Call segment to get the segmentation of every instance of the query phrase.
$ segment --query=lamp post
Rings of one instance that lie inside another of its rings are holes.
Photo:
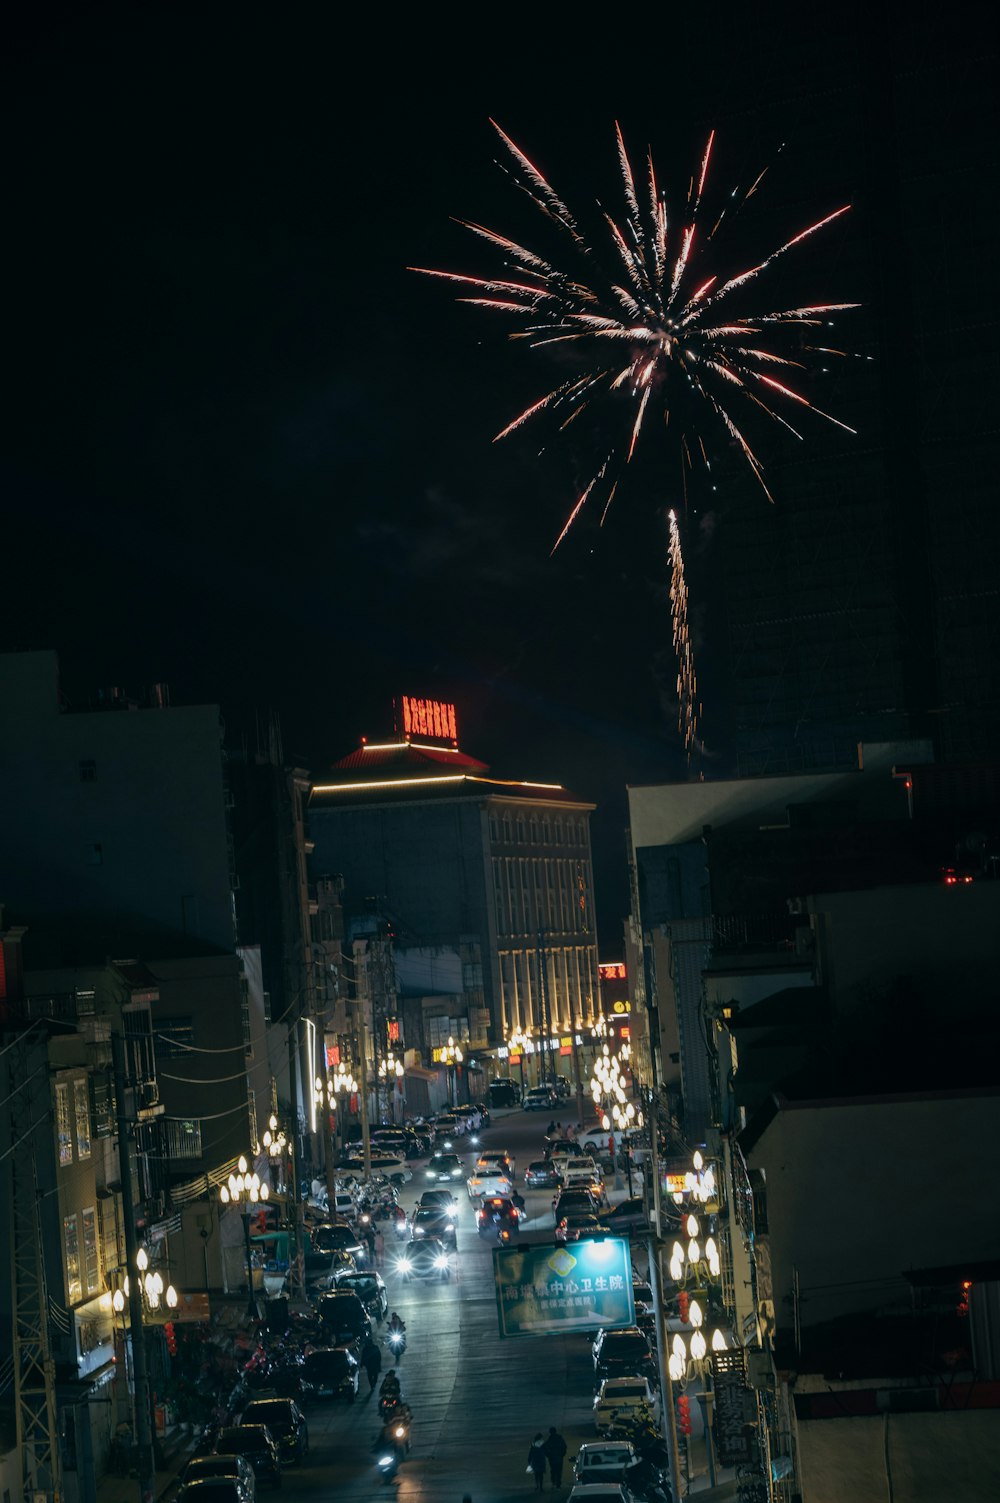
[[[172,1283],[165,1284],[161,1273],[150,1266],[149,1257],[145,1247],[138,1243],[134,1256],[131,1278],[127,1269],[120,1268],[109,1275],[108,1282],[117,1281],[110,1295],[111,1309],[121,1322],[122,1348],[124,1363],[123,1379],[133,1414],[133,1432],[137,1445],[137,1462],[141,1459],[138,1445],[144,1427],[139,1417],[142,1412],[152,1440],[152,1409],[146,1415],[139,1405],[149,1402],[148,1388],[144,1394],[136,1382],[137,1372],[135,1356],[138,1347],[144,1347],[145,1329],[148,1323],[157,1323],[164,1315],[169,1319],[178,1304],[178,1295]],[[131,1374],[128,1355],[128,1334],[132,1337],[132,1353]],[[140,1475],[141,1493],[146,1496],[145,1486]]]
[[[343,1125],[343,1114],[346,1110],[346,1102],[342,1099],[359,1092],[359,1084],[343,1062],[338,1062],[334,1071],[327,1074],[325,1082],[317,1076],[314,1087],[315,1097],[318,1105],[325,1105],[324,1109],[333,1115],[335,1125],[330,1146],[330,1164],[327,1177],[328,1196],[331,1206],[335,1185],[335,1168],[337,1156],[337,1122],[341,1123],[339,1133],[341,1150],[346,1147],[346,1131]]]
[[[401,1061],[396,1058],[390,1049],[386,1056],[379,1061],[378,1074],[380,1086],[384,1087],[386,1092],[386,1112],[391,1121],[395,1123],[395,1105],[396,1085],[402,1078],[404,1074],[404,1067]]]
[[[452,1105],[457,1105],[457,1067],[462,1061],[464,1056],[460,1047],[456,1045],[453,1037],[449,1036],[447,1045],[442,1048],[441,1057],[449,1070],[450,1076],[450,1099]]]
[[[616,1188],[621,1188],[621,1177],[618,1164],[617,1143],[623,1141],[636,1117],[636,1111],[632,1102],[627,1099],[619,1056],[611,1053],[609,1045],[605,1043],[593,1066],[591,1089],[595,1107],[601,1115],[601,1127],[610,1133],[613,1125],[617,1137],[610,1138],[614,1162]],[[627,1165],[630,1196],[632,1191],[631,1162],[629,1153]]]
[[[508,1037],[506,1042],[510,1054],[516,1053],[518,1057],[521,1090],[523,1099],[525,1087],[524,1064],[524,1056],[527,1051],[530,1041],[519,1027],[515,1027]]]
[[[221,1185],[219,1193],[223,1205],[231,1204],[240,1208],[244,1229],[248,1292],[247,1314],[250,1319],[256,1319],[258,1313],[254,1296],[253,1279],[252,1248],[250,1230],[251,1206],[268,1200],[270,1192],[268,1184],[261,1181],[257,1173],[248,1173],[247,1159],[241,1156],[238,1162],[238,1174],[230,1174],[227,1185]]]

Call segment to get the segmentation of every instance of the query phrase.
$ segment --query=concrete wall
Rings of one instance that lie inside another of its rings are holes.
[[[746,1153],[748,1166],[765,1170],[769,1246],[776,1322],[786,1333],[792,1325],[793,1268],[799,1272],[803,1328],[848,1313],[898,1304],[905,1293],[903,1275],[909,1270],[1000,1258],[1000,1204],[992,1191],[995,1148],[1000,1139],[1000,1091],[978,1093],[792,1104],[781,1110]]]
[[[797,1422],[799,1475],[804,1503],[922,1503],[995,1503],[1000,1475],[1000,1411],[983,1411],[901,1414]]]

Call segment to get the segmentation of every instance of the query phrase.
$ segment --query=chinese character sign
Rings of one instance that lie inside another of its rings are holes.
[[[493,1254],[500,1337],[536,1336],[633,1324],[635,1316],[629,1245],[623,1238],[585,1239],[565,1246],[528,1246],[495,1249]]]
[[[443,740],[457,741],[457,729],[455,708],[453,704],[402,696],[402,729],[406,736],[417,736]]]

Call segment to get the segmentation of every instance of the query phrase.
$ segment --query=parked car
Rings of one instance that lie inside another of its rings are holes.
[[[368,1263],[369,1255],[367,1243],[359,1235],[354,1227],[345,1222],[333,1222],[314,1227],[310,1235],[314,1251],[326,1253],[336,1252],[348,1254],[359,1268]]]
[[[218,1433],[213,1449],[216,1454],[236,1454],[243,1457],[250,1463],[257,1481],[264,1479],[276,1488],[281,1487],[282,1479],[281,1461],[278,1445],[268,1428],[262,1424],[244,1425],[223,1427]]]
[[[602,1482],[621,1482],[626,1467],[632,1464],[635,1459],[635,1453],[631,1444],[625,1441],[584,1442],[580,1447],[573,1466],[574,1482],[582,1484],[594,1484]]]
[[[187,1462],[180,1479],[182,1483],[218,1477],[237,1477],[242,1484],[246,1503],[253,1503],[255,1496],[255,1476],[252,1466],[245,1456],[234,1453],[212,1454],[195,1455]]]
[[[360,1364],[353,1350],[342,1346],[332,1347],[317,1347],[307,1352],[303,1360],[302,1377],[304,1390],[313,1398],[343,1398],[352,1403],[357,1396],[360,1373]]]
[[[636,1375],[623,1375],[603,1379],[595,1399],[593,1408],[595,1425],[599,1433],[606,1430],[623,1419],[642,1418],[656,1411],[656,1396],[648,1378]]]
[[[643,1197],[635,1196],[623,1201],[618,1205],[602,1213],[601,1219],[609,1230],[620,1231],[642,1230],[648,1231],[650,1223]]]
[[[373,1270],[344,1271],[336,1277],[336,1287],[349,1289],[356,1293],[370,1316],[375,1322],[380,1322],[388,1314],[388,1299],[386,1285],[381,1275]]]
[[[183,1483],[174,1496],[183,1503],[252,1503],[255,1494],[248,1490],[242,1478],[230,1473],[199,1478]]]
[[[553,1090],[546,1086],[537,1086],[528,1090],[523,1099],[522,1106],[525,1111],[544,1110],[549,1110],[557,1104],[558,1098]]]
[[[623,1376],[652,1376],[653,1364],[650,1348],[645,1336],[636,1326],[620,1328],[603,1328],[598,1331],[592,1350],[596,1387],[603,1378]]]
[[[364,1342],[372,1333],[372,1321],[363,1303],[353,1289],[335,1288],[319,1296],[317,1303],[317,1313],[324,1329],[328,1333],[331,1345],[348,1345],[356,1348],[358,1353]]]
[[[277,1442],[282,1464],[300,1464],[309,1451],[309,1433],[304,1415],[293,1399],[278,1397],[264,1397],[250,1401],[241,1417],[241,1425],[265,1424]]]
[[[568,1496],[567,1503],[633,1503],[633,1496],[624,1483],[603,1482],[594,1484],[579,1484],[573,1487]]]

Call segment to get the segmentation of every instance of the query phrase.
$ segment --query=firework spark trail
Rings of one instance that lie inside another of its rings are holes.
[[[676,688],[678,705],[678,730],[689,764],[696,744],[700,706],[697,699],[697,681],[688,620],[688,598],[679,527],[675,511],[669,511],[669,557],[671,573],[670,594],[673,642],[678,667]]]
[[[658,187],[651,154],[646,156],[644,184],[636,177],[619,124],[614,131],[626,213],[621,221],[601,210],[612,240],[614,273],[608,276],[567,205],[546,178],[496,122],[492,123],[515,166],[503,169],[557,232],[576,265],[567,267],[483,225],[457,221],[507,257],[508,273],[497,278],[477,277],[420,267],[410,269],[451,282],[463,291],[458,300],[516,318],[522,325],[510,334],[538,350],[554,344],[575,345],[590,369],[584,378],[560,382],[507,423],[497,438],[516,432],[528,419],[549,412],[561,429],[581,411],[581,392],[592,402],[603,397],[630,405],[627,434],[617,448],[620,467],[631,462],[653,413],[669,421],[675,394],[697,393],[737,447],[770,500],[762,464],[730,412],[730,402],[744,400],[799,436],[773,403],[794,402],[848,432],[854,431],[799,393],[763,375],[760,364],[803,364],[757,343],[767,325],[782,329],[826,323],[831,313],[857,307],[851,302],[774,309],[716,322],[708,311],[758,281],[774,262],[848,212],[845,205],[807,226],[745,271],[722,282],[699,262],[721,221],[721,214],[707,238],[699,229],[699,212],[708,183],[715,133],[709,136],[696,177],[692,177],[684,227],[668,235],[666,202]],[[601,523],[618,484],[608,456],[581,491],[558,537],[558,546],[601,481],[610,485]],[[757,192],[763,171],[740,202]]]

